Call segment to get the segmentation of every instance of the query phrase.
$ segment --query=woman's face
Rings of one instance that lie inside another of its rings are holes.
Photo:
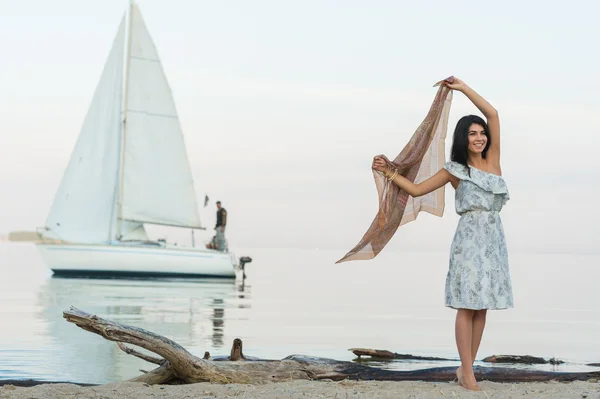
[[[473,123],[469,128],[468,133],[468,152],[477,154],[481,154],[485,148],[488,140],[487,136],[484,129],[481,125]]]

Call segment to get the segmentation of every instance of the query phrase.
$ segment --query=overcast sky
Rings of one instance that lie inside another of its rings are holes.
[[[220,198],[230,215],[228,236],[232,247],[295,247],[339,249],[341,256],[358,242],[374,217],[378,201],[369,163],[375,154],[384,153],[393,158],[403,147],[427,112],[436,90],[431,85],[449,75],[458,76],[489,100],[501,113],[502,167],[512,198],[501,213],[511,251],[598,252],[600,185],[600,102],[599,3],[590,1],[457,1],[339,0],[269,1],[139,0],[140,8],[158,49],[177,104],[199,197],[208,192],[212,203],[201,213],[204,224],[214,226],[214,201]],[[0,0],[0,31],[3,41],[0,71],[0,233],[43,226],[82,123],[127,1],[35,0],[24,1]],[[454,211],[453,188],[446,187],[446,212],[442,219],[422,213],[418,220],[401,228],[385,250],[448,250],[458,218]],[[478,112],[459,92],[454,95],[447,143],[447,155],[455,122],[464,114]],[[153,229],[152,233],[182,239],[178,232]]]

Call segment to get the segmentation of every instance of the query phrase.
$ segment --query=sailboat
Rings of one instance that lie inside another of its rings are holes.
[[[163,240],[151,241],[144,225],[161,225],[192,229],[202,229],[189,160],[173,97],[156,48],[145,24],[138,6],[132,0],[123,16],[77,140],[44,227],[37,229],[42,241],[35,244],[41,255],[55,275],[203,276],[235,278],[238,262],[233,252],[191,247],[187,248],[170,244]]]

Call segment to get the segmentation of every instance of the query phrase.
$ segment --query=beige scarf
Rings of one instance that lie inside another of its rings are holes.
[[[356,246],[336,263],[353,260],[365,260],[374,258],[386,245],[400,226],[416,219],[419,212],[424,211],[437,216],[442,216],[444,209],[444,186],[426,195],[416,198],[411,197],[408,193],[386,179],[380,172],[373,170],[374,177],[379,199],[379,210],[370,227]],[[441,169],[445,162],[445,141],[452,96],[451,90],[440,81],[433,86],[440,86],[427,115],[415,132],[408,143],[396,158],[391,162],[383,156],[390,166],[397,169],[398,173],[414,183],[419,183],[431,177]],[[447,78],[450,83],[452,78]]]

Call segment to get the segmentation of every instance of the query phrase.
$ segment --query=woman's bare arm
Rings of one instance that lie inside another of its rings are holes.
[[[414,184],[404,177],[398,174],[392,181],[395,184],[407,192],[413,197],[419,197],[430,193],[450,182],[452,175],[445,169],[441,169],[434,175],[428,179],[418,184]]]
[[[428,179],[418,184],[413,183],[390,168],[385,160],[380,156],[375,156],[373,164],[373,168],[378,171],[383,173],[386,178],[392,178],[392,182],[405,191],[414,198],[425,195],[441,187],[456,178],[445,169],[442,169]]]

